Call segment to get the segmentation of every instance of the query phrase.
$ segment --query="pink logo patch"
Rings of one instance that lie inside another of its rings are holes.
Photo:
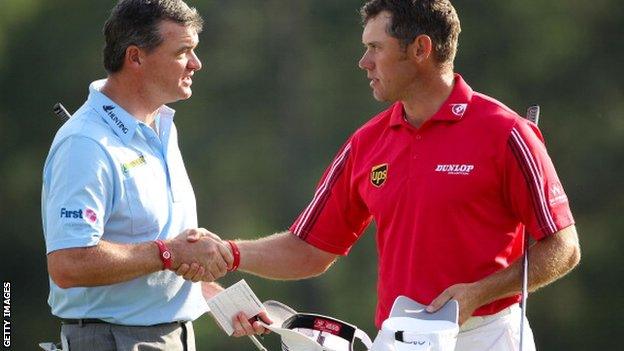
[[[85,211],[85,217],[89,222],[94,223],[97,221],[97,217],[96,212],[89,208],[88,207]]]

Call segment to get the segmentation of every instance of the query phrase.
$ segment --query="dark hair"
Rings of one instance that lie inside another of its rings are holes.
[[[103,30],[105,38],[105,45],[103,49],[103,62],[107,73],[113,73],[119,71],[123,65],[126,49],[131,45],[135,45],[149,51],[161,44],[163,40],[159,32],[159,24],[164,20],[169,20],[187,26],[193,27],[197,32],[201,32],[203,21],[195,8],[190,8],[183,0],[121,0],[115,6],[105,24]]]
[[[429,36],[432,40],[436,60],[440,63],[452,63],[454,59],[457,48],[458,37],[461,30],[459,19],[455,10],[449,0],[369,0],[362,7],[360,11],[363,23],[366,24],[368,20],[375,17],[385,10],[391,14],[390,24],[386,32],[391,36],[398,39],[402,47],[405,48],[414,41],[417,36],[424,34]]]

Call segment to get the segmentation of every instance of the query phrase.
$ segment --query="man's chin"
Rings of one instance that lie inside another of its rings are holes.
[[[387,97],[380,94],[374,92],[373,95],[374,99],[380,102],[387,102],[391,100],[387,98]]]
[[[189,86],[189,88],[187,88],[183,89],[180,95],[180,99],[178,100],[184,100],[189,99],[192,95],[192,91]]]

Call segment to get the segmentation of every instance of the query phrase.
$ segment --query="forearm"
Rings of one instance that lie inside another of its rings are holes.
[[[337,256],[316,248],[288,232],[283,232],[253,241],[236,241],[242,255],[239,269],[262,277],[274,279],[293,280],[316,276],[326,271],[335,260]]]
[[[163,266],[157,246],[151,242],[132,244],[122,244],[101,240],[96,246],[90,247],[65,249],[52,252],[47,256],[49,273],[56,284],[63,288],[109,285],[126,281],[161,270]]]
[[[574,226],[570,226],[534,244],[529,250],[528,288],[531,292],[549,284],[565,275],[577,265],[580,259],[580,253],[576,231]],[[475,283],[482,305],[498,299],[515,295],[521,292],[522,286],[522,259],[518,259],[510,266]]]

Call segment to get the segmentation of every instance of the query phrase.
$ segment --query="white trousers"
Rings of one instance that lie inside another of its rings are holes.
[[[458,335],[455,351],[519,351],[521,309],[517,303],[511,306],[493,315],[481,317],[472,317],[463,324]],[[532,331],[527,320],[525,318],[523,347],[524,351],[535,351],[536,349]]]

